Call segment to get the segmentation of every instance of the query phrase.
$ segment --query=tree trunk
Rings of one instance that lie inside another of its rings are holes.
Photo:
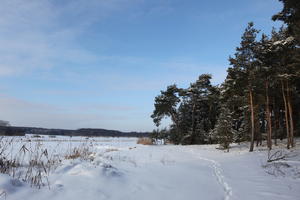
[[[177,114],[173,112],[169,113],[171,114],[172,121],[175,123],[177,135],[181,134],[180,133],[180,130],[178,121],[176,115]]]
[[[192,114],[192,128],[191,139],[191,143],[194,143],[195,131],[195,110],[196,104],[193,105]]]
[[[260,145],[261,147],[262,143],[262,131],[259,129],[261,129],[259,120],[259,116],[257,115],[259,112],[259,106],[255,105],[253,109],[255,114],[254,115],[254,122],[255,132],[255,136],[257,141],[256,146]]]
[[[267,142],[268,147],[271,151],[272,147],[272,123],[270,113],[269,96],[269,91],[268,93],[269,88],[269,84],[267,80],[265,83],[266,91],[266,118],[268,125]]]
[[[286,128],[287,134],[287,149],[291,148],[290,147],[290,134],[289,125],[288,110],[287,102],[286,97],[284,85],[283,79],[281,82],[282,89],[283,99],[284,101],[285,115]]]
[[[291,101],[291,93],[290,95],[291,91],[287,80],[287,102],[289,113],[290,129],[290,143],[293,148],[294,146],[294,130],[293,115],[293,111]]]
[[[280,109],[279,112],[280,112],[279,115],[280,113],[279,118],[279,127],[282,131],[279,137],[280,140],[282,141],[284,138],[283,128],[284,126],[284,118],[285,120],[284,112],[285,114],[284,110]]]
[[[172,120],[175,124],[176,128],[179,129],[177,118],[175,113],[173,112],[171,112],[171,116]]]
[[[254,148],[254,142],[255,132],[254,117],[253,99],[253,94],[251,88],[249,91],[250,111],[251,109],[251,139],[250,150],[248,151],[253,152]]]
[[[259,137],[259,145],[262,146],[262,140],[263,138],[262,133],[260,129],[260,123],[258,119],[259,117],[254,115],[255,126],[256,132]],[[258,107],[259,106],[255,106],[254,113],[258,113],[259,112]]]
[[[273,99],[273,103],[274,119],[274,145],[277,146],[277,141],[279,126],[279,115],[276,102],[275,99],[277,97],[274,97]]]

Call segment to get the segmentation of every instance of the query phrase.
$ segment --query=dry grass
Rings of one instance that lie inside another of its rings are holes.
[[[50,173],[54,172],[61,163],[63,159],[81,159],[90,162],[94,160],[94,155],[92,149],[94,144],[90,143],[85,143],[79,146],[74,148],[69,148],[68,152],[58,154],[52,149],[48,149],[43,147],[43,143],[39,141],[32,142],[26,140],[14,141],[14,139],[7,139],[3,137],[0,137],[0,173],[7,174],[14,179],[27,183],[33,187],[40,188],[44,186],[49,186],[48,177]],[[0,190],[0,197],[7,195]],[[20,142],[22,142],[21,147],[15,147]]]
[[[70,150],[69,151],[64,157],[66,159],[80,159],[88,161],[93,161],[94,159],[94,154],[95,154],[92,148],[93,146],[93,145],[85,143],[80,146],[74,148]]]
[[[153,142],[151,138],[143,137],[144,138],[140,138],[137,140],[137,144],[149,145],[153,145]]]
[[[85,160],[90,160],[92,159],[91,155],[94,154],[87,148],[81,148],[75,147],[71,152],[66,155],[65,154],[65,159],[77,159],[79,158]]]
[[[25,144],[17,151],[13,150],[14,144],[12,140],[10,141],[4,140],[1,137],[0,144],[0,173],[7,174],[14,178],[30,184],[32,186],[39,188],[43,186],[49,185],[48,178],[49,173],[57,167],[61,160],[55,156],[48,154],[48,150],[43,148],[41,144],[37,143],[33,146],[27,148]]]

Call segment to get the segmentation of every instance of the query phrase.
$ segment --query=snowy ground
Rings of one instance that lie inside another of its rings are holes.
[[[38,189],[4,174],[0,174],[0,194],[3,193],[0,199],[15,200],[66,200],[70,199],[75,200],[99,200],[103,199],[116,200],[151,200],[155,199],[174,200],[192,200],[196,199],[213,200],[277,200],[295,200],[300,199],[300,148],[289,151],[283,151],[283,155],[287,155],[284,160],[267,163],[268,152],[263,147],[250,154],[247,145],[234,145],[229,153],[217,150],[216,145],[186,146],[161,145],[153,146],[136,145],[136,138],[106,138],[62,137],[50,138],[46,136],[42,138],[30,138],[20,137],[12,142],[13,151],[17,152],[23,144],[33,146],[38,143],[41,147],[47,148],[50,155],[66,152],[71,148],[85,144],[90,146],[94,153],[90,155],[92,159],[88,160],[76,159],[64,159],[48,177],[49,185]],[[296,146],[300,147],[300,140]]]

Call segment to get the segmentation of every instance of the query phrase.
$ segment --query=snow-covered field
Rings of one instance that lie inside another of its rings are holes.
[[[47,157],[56,158],[60,161],[52,165],[56,165],[43,180],[44,186],[40,189],[22,181],[22,176],[17,179],[6,174],[0,174],[0,199],[15,200],[99,200],[103,199],[120,200],[151,200],[155,199],[168,200],[223,200],[296,200],[300,199],[300,140],[297,144],[298,148],[289,151],[285,150],[281,153],[286,159],[267,163],[268,152],[264,146],[251,153],[247,152],[249,147],[245,144],[233,146],[229,153],[216,149],[217,145],[178,146],[170,145],[156,145],[148,146],[136,144],[137,138],[105,138],[65,137],[59,136],[52,138],[46,136],[41,138],[16,137],[12,140],[8,137],[2,139],[2,146],[4,141],[9,141],[7,155],[12,157],[24,151],[24,159],[27,159],[29,152],[38,147],[41,151],[47,150]],[[67,158],[71,153],[72,149],[88,147],[89,153],[88,158]]]

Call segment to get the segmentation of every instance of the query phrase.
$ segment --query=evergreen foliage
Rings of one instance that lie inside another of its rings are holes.
[[[154,123],[158,125],[163,117],[170,117],[173,123],[168,131],[165,131],[164,137],[176,144],[195,144],[218,143],[227,150],[231,142],[250,141],[250,151],[254,151],[254,146],[261,145],[263,140],[266,140],[268,148],[272,150],[272,145],[277,145],[277,139],[287,138],[287,148],[295,147],[294,136],[300,135],[300,19],[300,0],[280,0],[284,6],[281,12],[273,16],[273,20],[280,20],[286,23],[279,30],[273,29],[270,35],[262,33],[254,27],[254,23],[250,22],[242,35],[240,44],[234,55],[229,57],[230,66],[227,71],[227,77],[220,87],[211,84],[211,74],[201,74],[198,79],[187,88],[179,88],[175,85],[169,86],[166,91],[161,91],[160,95],[155,98],[155,108],[152,116]]]
[[[219,143],[221,148],[226,149],[229,151],[230,144],[233,142],[234,131],[233,126],[233,120],[231,116],[231,114],[228,108],[227,107],[223,107],[221,110],[221,112],[217,123],[213,131],[217,142]]]

